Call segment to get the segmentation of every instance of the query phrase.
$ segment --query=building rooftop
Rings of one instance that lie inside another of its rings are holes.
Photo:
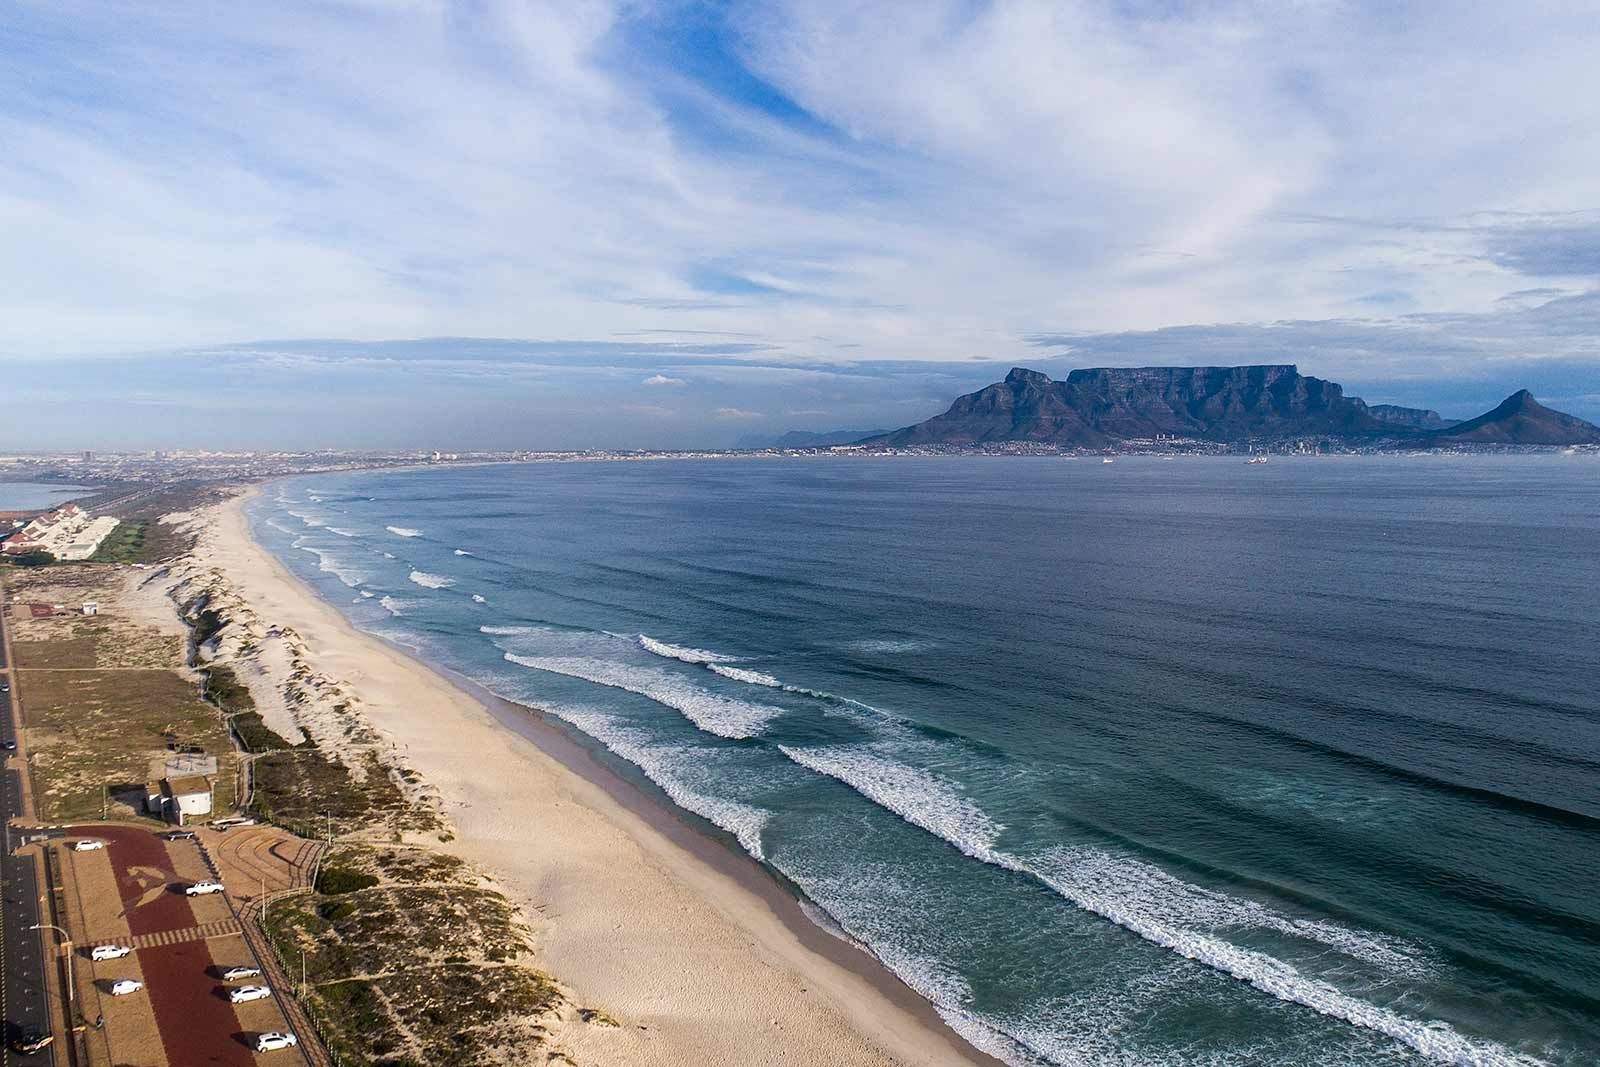
[[[210,794],[211,784],[208,779],[202,776],[187,776],[183,777],[163,779],[163,790],[173,796],[199,794]]]

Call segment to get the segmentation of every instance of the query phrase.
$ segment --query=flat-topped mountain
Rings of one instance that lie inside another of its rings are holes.
[[[1026,368],[1013,368],[1004,380],[956,399],[948,411],[915,425],[866,439],[864,443],[888,447],[946,446],[961,447],[1013,442],[1096,448],[1128,440],[1172,436],[1223,442],[1327,436],[1371,444],[1388,439],[1443,445],[1459,443],[1565,444],[1600,441],[1600,428],[1540,406],[1524,391],[1481,418],[1451,425],[1433,411],[1388,405],[1370,407],[1358,398],[1345,396],[1338,383],[1300,374],[1294,365],[1074,369],[1063,382]]]

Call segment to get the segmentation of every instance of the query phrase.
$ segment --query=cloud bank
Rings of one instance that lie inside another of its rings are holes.
[[[0,369],[37,404],[20,428],[34,437],[75,395],[111,439],[144,426],[136,412],[159,406],[206,425],[208,402],[234,411],[215,431],[264,443],[394,434],[384,410],[410,412],[417,437],[632,438],[646,422],[662,443],[715,443],[793,410],[815,429],[909,421],[1004,363],[1293,361],[1380,400],[1435,388],[1474,406],[1503,385],[1529,384],[1593,417],[1597,287],[1600,283],[1600,97],[1591,90],[1600,26],[1584,6],[1538,0],[1512,7],[1314,0],[1101,0],[721,3],[656,0],[329,2],[238,6],[70,1],[0,10],[8,57],[0,73]],[[309,427],[294,415],[339,403],[346,425]]]

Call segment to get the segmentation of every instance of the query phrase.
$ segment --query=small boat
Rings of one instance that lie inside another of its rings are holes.
[[[1102,461],[1104,465],[1105,464],[1110,464],[1114,462],[1114,457],[1104,457]]]
[[[1256,456],[1247,460],[1247,465],[1264,464],[1268,462],[1266,456]]]

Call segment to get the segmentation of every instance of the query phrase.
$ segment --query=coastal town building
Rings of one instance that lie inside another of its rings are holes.
[[[49,553],[59,560],[70,561],[86,560],[93,555],[101,543],[120,522],[117,518],[107,515],[92,518],[76,504],[68,504],[33,519],[0,542],[0,552],[13,555],[44,551]]]

